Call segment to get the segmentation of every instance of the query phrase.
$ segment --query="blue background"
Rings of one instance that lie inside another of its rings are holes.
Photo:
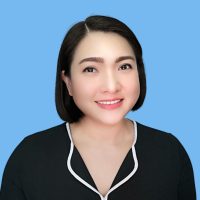
[[[129,117],[152,127],[173,133],[182,143],[189,155],[193,165],[198,196],[200,195],[200,165],[199,152],[200,148],[199,115],[200,110],[199,106],[200,98],[199,92],[200,66],[199,52],[200,44],[200,28],[199,24],[200,14],[199,10],[200,6],[199,2],[194,0],[182,1],[154,1],[131,1],[125,0],[121,1],[105,0],[97,1],[87,0],[81,1],[74,0],[69,2],[65,1],[20,1],[1,0],[0,5],[0,122],[0,178],[1,180],[5,165],[10,155],[19,142],[26,136],[33,133],[56,125],[62,122],[57,115],[54,100],[54,92],[57,57],[61,42],[68,28],[78,21],[83,20],[89,15],[97,14],[113,16],[125,22],[136,34],[143,48],[147,79],[148,92],[144,105],[139,111],[128,114]]]

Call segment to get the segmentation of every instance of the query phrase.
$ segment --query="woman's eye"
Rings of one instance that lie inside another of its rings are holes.
[[[92,67],[88,67],[84,69],[83,72],[89,72],[93,73],[97,70],[96,69]]]
[[[129,64],[125,64],[121,66],[120,65],[120,69],[124,70],[131,69],[133,67]]]

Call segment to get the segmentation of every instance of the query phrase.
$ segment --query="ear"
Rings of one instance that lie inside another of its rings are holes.
[[[65,83],[68,90],[70,96],[74,96],[72,94],[72,89],[71,84],[72,86],[71,81],[71,79],[63,73],[65,73],[64,69],[63,71],[62,69],[61,75],[62,79]]]

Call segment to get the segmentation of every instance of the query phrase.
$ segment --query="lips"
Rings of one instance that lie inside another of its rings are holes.
[[[124,99],[121,98],[114,98],[110,99],[106,99],[97,101],[94,101],[98,103],[99,102],[107,102],[120,100],[120,101]]]
[[[107,105],[114,104],[118,103],[124,99],[116,99],[114,100],[106,100],[96,101],[96,103]]]
[[[122,104],[123,99],[118,99],[120,98],[116,99],[116,98],[114,99],[104,100],[96,101],[97,105],[102,108],[105,109],[110,110],[120,107]]]

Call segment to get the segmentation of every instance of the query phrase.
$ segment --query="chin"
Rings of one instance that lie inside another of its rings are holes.
[[[123,118],[124,120],[125,115],[123,116],[116,116],[118,115],[112,116],[113,115],[109,116],[105,116],[100,119],[99,120],[100,123],[111,126],[112,124],[112,126],[117,124],[121,122],[122,122]]]

